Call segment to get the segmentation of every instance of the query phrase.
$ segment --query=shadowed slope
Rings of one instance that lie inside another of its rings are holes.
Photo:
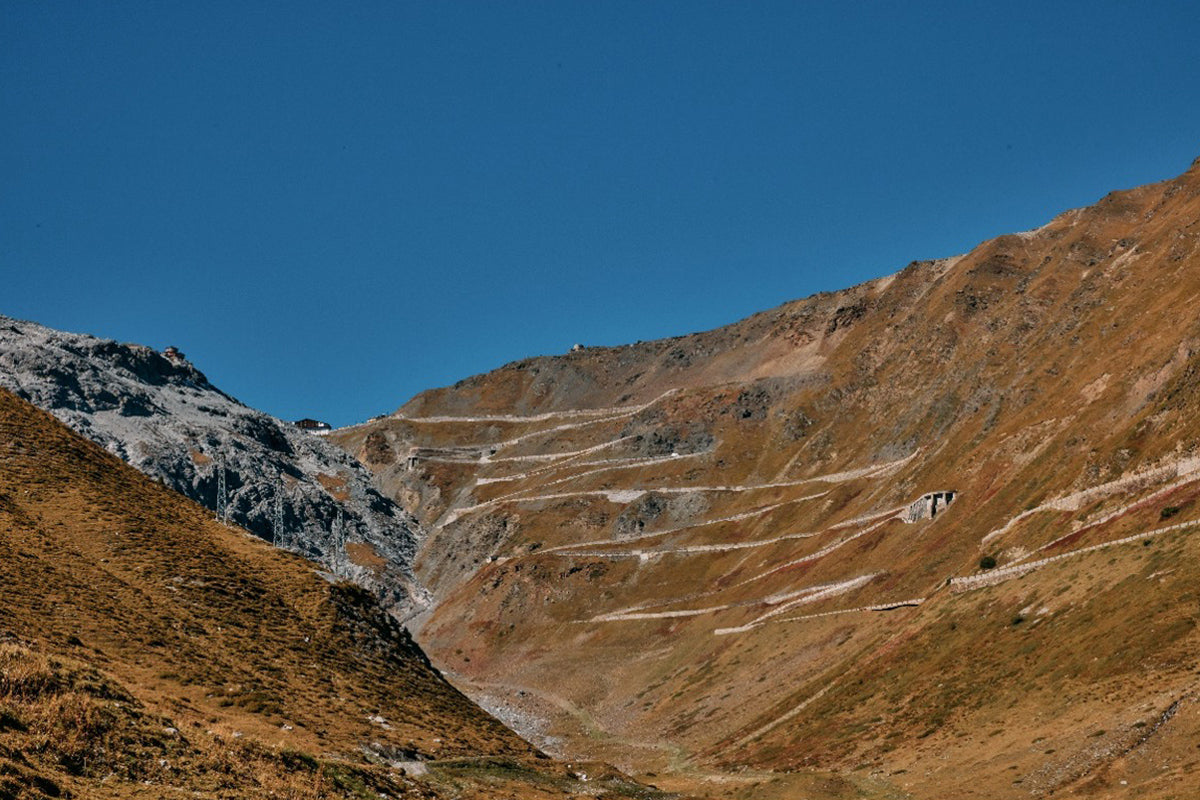
[[[161,796],[179,789],[210,797],[442,796],[505,796],[519,786],[523,796],[559,796],[572,788],[564,768],[539,759],[531,747],[444,681],[408,636],[364,589],[321,579],[313,564],[213,521],[210,512],[151,481],[8,392],[0,389],[0,682],[0,796]]]

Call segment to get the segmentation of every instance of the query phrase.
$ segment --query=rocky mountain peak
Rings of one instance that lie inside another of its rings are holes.
[[[372,487],[370,473],[342,450],[293,425],[247,407],[219,389],[175,348],[163,354],[149,347],[54,330],[34,323],[0,316],[0,385],[42,408],[146,474],[216,511],[258,536],[317,560],[335,575],[355,581],[377,593],[400,616],[424,607],[425,594],[412,576],[411,565],[422,530],[414,518]]]

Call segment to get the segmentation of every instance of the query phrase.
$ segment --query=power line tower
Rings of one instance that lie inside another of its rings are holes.
[[[216,504],[216,520],[227,524],[229,511],[228,502],[225,465],[223,456],[218,456],[216,463],[218,482]]]
[[[283,523],[283,506],[284,484],[281,472],[277,477],[275,488],[273,508],[272,511],[272,543],[278,547],[285,547],[285,533]]]

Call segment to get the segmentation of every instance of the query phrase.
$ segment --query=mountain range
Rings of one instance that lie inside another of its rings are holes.
[[[305,726],[344,729],[361,754],[413,752],[396,763],[484,755],[556,776],[553,791],[592,791],[494,721],[568,764],[608,762],[664,789],[706,797],[1192,797],[1200,789],[1197,529],[1200,525],[1200,162],[1176,179],[1108,195],[1092,206],[1063,213],[1036,230],[995,238],[958,257],[914,262],[889,277],[791,302],[719,329],[669,339],[527,359],[416,396],[392,414],[317,437],[236,403],[181,356],[0,318],[0,383],[154,479],[198,502],[178,535],[198,562],[216,545],[258,549],[248,578],[312,557],[335,589],[323,603],[359,608],[379,635],[427,666],[431,687],[444,676],[492,716],[468,705],[446,711],[464,731],[458,750],[421,738],[371,751],[361,719],[394,717],[359,699],[351,726],[332,711]],[[145,684],[172,703],[202,685],[205,710],[267,703],[281,721],[300,717],[287,691],[340,669],[334,647],[318,665],[252,663],[236,681],[210,671]],[[125,538],[90,512],[55,518],[71,505],[48,494],[11,512],[28,548],[56,524],[120,551]],[[45,580],[19,584],[28,653],[59,655],[66,637],[87,644],[96,632],[47,628],[38,614]],[[242,609],[241,627],[261,626],[239,589],[213,595],[204,625],[216,625],[224,601]],[[229,521],[292,552],[280,554],[217,523],[223,470]],[[43,419],[8,457],[32,458],[40,440],[67,436]],[[129,484],[132,477],[109,466],[47,481]],[[49,564],[114,558],[59,540]],[[388,686],[393,668],[368,665],[361,693]],[[613,777],[603,792],[644,792],[607,767],[588,767]],[[93,601],[87,615],[118,620],[125,604]],[[144,514],[112,494],[104,513]],[[295,602],[312,614],[321,591],[308,587]],[[138,561],[125,567],[131,597],[138,596]],[[69,669],[111,668],[93,658]],[[151,582],[173,582],[175,563]],[[16,481],[4,497],[26,502]]]
[[[1197,786],[1196,730],[1196,497],[1200,492],[1200,164],[1176,179],[1113,194],[1028,232],[997,237],[958,257],[912,263],[897,273],[843,291],[814,295],[712,331],[619,347],[584,347],[560,356],[531,358],[419,395],[387,418],[335,432],[331,438],[376,472],[376,485],[415,514],[427,530],[414,567],[435,601],[413,624],[430,657],[483,706],[534,722],[518,729],[553,753],[594,753],[636,771],[830,770],[922,797],[1008,797],[1075,792],[1184,797]]]

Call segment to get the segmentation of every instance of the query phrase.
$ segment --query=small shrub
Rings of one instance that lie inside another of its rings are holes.
[[[989,570],[995,568],[997,565],[997,561],[993,555],[985,555],[980,559],[979,566],[981,570]]]
[[[1180,512],[1181,508],[1178,506],[1167,506],[1162,509],[1160,513],[1160,519],[1167,519],[1174,516]]]
[[[286,768],[293,771],[302,770],[313,772],[317,770],[319,766],[318,761],[312,756],[306,753],[300,751],[289,749],[285,749],[280,752],[279,756],[280,760]]]

